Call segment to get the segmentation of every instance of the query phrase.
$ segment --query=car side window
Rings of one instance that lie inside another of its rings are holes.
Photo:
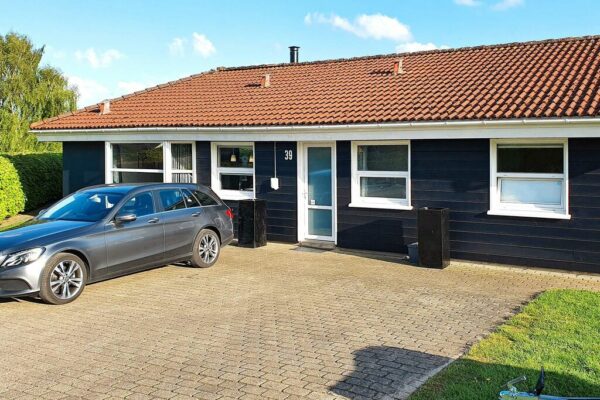
[[[159,196],[164,210],[169,211],[181,209],[185,209],[186,205],[181,191],[178,189],[166,189],[159,191]]]
[[[202,206],[209,206],[218,205],[219,203],[211,196],[205,193],[195,189],[194,194],[195,196],[198,200]]]
[[[183,189],[184,200],[186,205],[188,208],[195,207],[199,207],[200,203],[188,189]]]
[[[137,194],[131,198],[122,206],[117,215],[123,215],[134,214],[139,217],[152,214],[155,212],[153,198],[151,192],[144,192]]]

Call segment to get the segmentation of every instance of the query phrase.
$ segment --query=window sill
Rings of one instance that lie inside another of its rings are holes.
[[[378,204],[359,202],[351,202],[348,206],[352,208],[370,208],[377,209],[398,210],[413,210],[412,206],[396,204]]]
[[[252,192],[238,192],[240,193],[232,192],[221,192],[215,191],[216,194],[223,200],[233,201],[246,200],[251,200],[255,198],[255,194]]]
[[[487,213],[488,215],[497,216],[519,217],[526,218],[556,219],[561,220],[570,220],[572,215],[563,213],[553,212],[543,212],[521,211],[497,210],[489,210]]]

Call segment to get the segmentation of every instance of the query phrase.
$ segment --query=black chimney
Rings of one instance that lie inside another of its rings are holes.
[[[299,46],[291,46],[289,47],[290,51],[290,63],[297,63],[299,62],[298,58]]]

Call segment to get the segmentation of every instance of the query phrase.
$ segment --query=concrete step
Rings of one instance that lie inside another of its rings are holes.
[[[328,250],[326,251],[334,250],[336,247],[334,243],[334,242],[327,241],[313,240],[306,240],[299,243],[300,246],[310,248],[322,250]]]

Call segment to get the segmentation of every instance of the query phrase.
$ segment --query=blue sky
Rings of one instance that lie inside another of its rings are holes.
[[[217,67],[287,62],[289,45],[300,45],[300,61],[346,57],[445,47],[456,47],[583,35],[600,34],[600,8],[598,0],[420,0],[257,1],[127,0],[67,1],[63,0],[31,1],[0,0],[0,34],[14,31],[28,35],[37,46],[46,45],[44,62],[61,69],[79,89],[81,106]]]

